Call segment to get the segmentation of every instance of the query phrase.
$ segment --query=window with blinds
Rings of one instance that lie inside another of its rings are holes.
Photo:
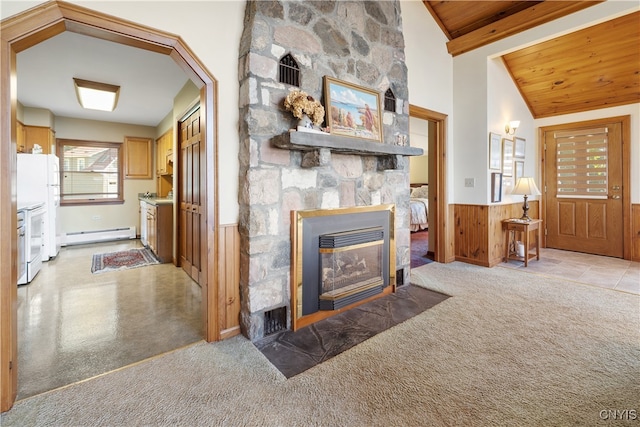
[[[89,204],[123,202],[122,190],[123,186],[122,179],[121,144],[117,143],[91,142],[86,141],[58,140],[58,155],[61,160],[61,179],[60,196],[61,204]]]
[[[556,154],[557,164],[557,197],[594,198],[606,198],[608,190],[608,128],[603,128],[555,132],[557,150]]]

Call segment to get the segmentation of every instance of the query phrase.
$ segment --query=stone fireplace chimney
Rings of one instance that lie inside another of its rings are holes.
[[[241,238],[241,323],[245,336],[254,341],[263,337],[265,313],[283,307],[287,309],[287,324],[291,325],[291,223],[292,211],[392,204],[395,208],[395,266],[402,281],[408,283],[410,261],[409,198],[408,151],[357,152],[352,153],[326,148],[315,150],[315,162],[303,161],[303,151],[290,144],[283,144],[282,139],[298,122],[283,106],[283,101],[290,90],[299,88],[279,81],[278,69],[281,58],[290,54],[300,67],[300,88],[326,105],[323,95],[323,77],[328,76],[371,89],[380,94],[382,109],[386,90],[391,89],[396,99],[396,110],[382,112],[383,144],[396,145],[408,137],[408,93],[400,5],[398,1],[250,1],[246,7],[239,62],[240,98],[240,162],[239,227]],[[314,135],[316,141],[325,135]]]

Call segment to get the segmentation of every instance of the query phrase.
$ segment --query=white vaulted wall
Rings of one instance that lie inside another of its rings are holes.
[[[453,60],[446,48],[447,39],[426,8],[420,1],[406,0],[400,2],[401,6],[405,44],[406,63],[408,71],[409,103],[414,105],[448,115],[447,142],[447,150],[451,151],[455,124],[453,98]],[[453,157],[447,157],[447,168],[449,172],[448,181],[451,182],[453,170]],[[447,198],[451,202],[454,192],[454,186],[449,184]]]

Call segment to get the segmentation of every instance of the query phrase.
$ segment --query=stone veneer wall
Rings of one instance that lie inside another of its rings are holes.
[[[278,82],[279,59],[290,52],[300,66],[301,89],[323,102],[323,76],[327,75],[379,91],[382,105],[386,89],[391,88],[397,99],[396,113],[383,112],[383,143],[394,144],[398,134],[408,135],[408,93],[400,6],[398,1],[251,1],[247,2],[239,56],[240,104],[240,210],[239,229],[241,237],[241,324],[245,335],[253,341],[264,337],[264,312],[286,305],[290,327],[290,225],[291,211],[388,204],[396,204],[396,269],[404,268],[404,282],[408,283],[410,258],[408,157],[400,157],[400,165],[394,170],[384,170],[375,156],[366,156],[320,153],[328,158],[318,166],[302,168],[302,153],[274,147],[270,140],[296,126],[296,119],[283,108],[283,99],[294,87]]]

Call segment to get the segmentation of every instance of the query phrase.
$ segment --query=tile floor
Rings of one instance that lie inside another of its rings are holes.
[[[91,274],[92,254],[124,250],[141,246],[139,240],[127,241],[64,247],[56,258],[43,264],[43,268],[32,282],[18,287],[18,400],[101,374],[199,341],[203,338],[200,287],[181,270],[170,263],[119,271]]]
[[[640,295],[640,263],[621,259],[560,250],[545,248],[540,248],[540,261],[534,259],[529,261],[526,269],[523,262],[511,260],[507,263],[501,263],[497,266],[508,268],[515,268],[525,271],[579,282],[594,286]]]

